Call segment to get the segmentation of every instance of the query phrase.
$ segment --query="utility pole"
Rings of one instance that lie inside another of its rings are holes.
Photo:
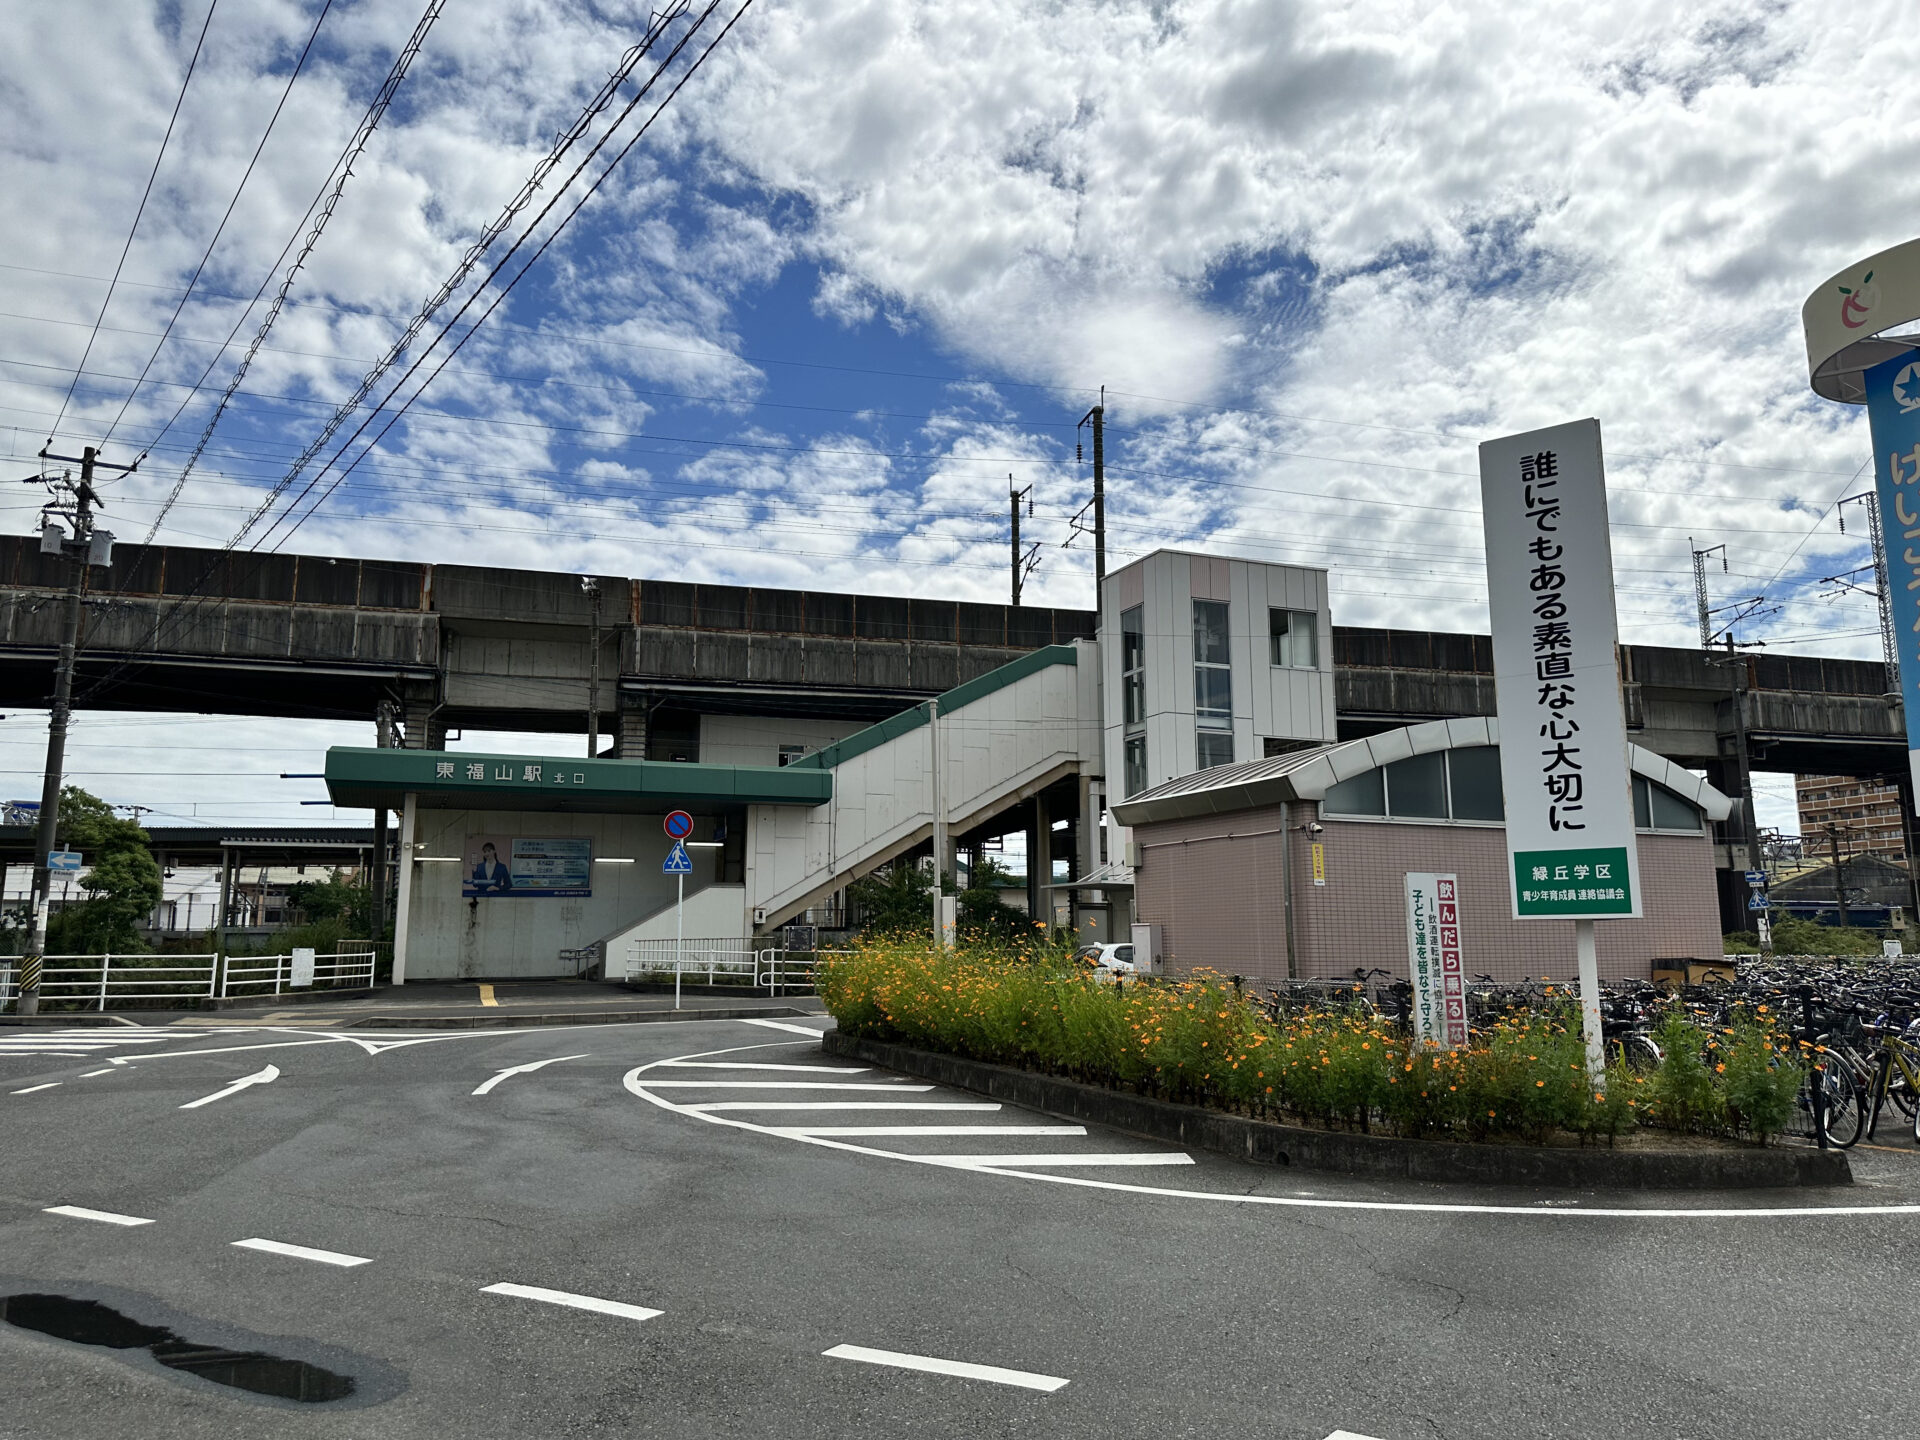
[[[592,758],[598,754],[600,637],[599,620],[599,592],[596,578],[582,576],[581,587],[590,600],[590,636],[587,732],[587,757]]]
[[[377,946],[383,942],[386,926],[388,885],[389,811],[384,807],[376,807],[374,811],[374,846],[369,878],[369,918],[370,940]],[[378,749],[395,748],[395,704],[391,701],[380,701],[376,710],[376,737]]]
[[[1846,902],[1845,889],[1842,872],[1842,863],[1839,847],[1839,828],[1830,821],[1826,828],[1831,862],[1834,873],[1834,885],[1840,925],[1841,929],[1850,928],[1850,917]]]
[[[1013,483],[1014,477],[1009,474],[1010,497],[1011,541],[1011,602],[1014,607],[1021,606],[1023,582],[1038,564],[1039,545],[1034,543],[1023,556],[1020,532],[1021,506],[1024,499],[1028,516],[1033,515],[1033,486],[1015,487]]]
[[[93,509],[99,500],[92,484],[97,468],[130,472],[136,468],[99,461],[96,447],[87,446],[79,457],[56,455],[43,448],[39,453],[41,459],[80,464],[80,481],[75,487],[69,473],[54,481],[42,476],[31,477],[28,483],[46,483],[54,498],[42,511],[41,553],[63,555],[72,565],[65,603],[61,644],[56,669],[34,863],[30,939],[21,963],[17,1010],[21,1016],[37,1015],[50,900],[49,857],[56,844],[74,668],[78,648],[87,568],[91,565],[110,566],[112,534],[93,529]],[[59,526],[62,518],[72,527],[70,538]]]
[[[1091,500],[1069,520],[1070,532],[1062,547],[1069,546],[1076,535],[1085,532],[1081,518],[1091,511],[1095,553],[1096,609],[1106,570],[1105,556],[1106,550],[1104,476],[1104,385],[1100,389],[1101,403],[1091,408],[1078,424],[1077,429],[1091,425],[1092,432],[1093,487]],[[1076,442],[1076,461],[1082,460],[1084,452]]]

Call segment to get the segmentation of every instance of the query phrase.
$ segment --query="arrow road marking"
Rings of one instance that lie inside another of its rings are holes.
[[[280,1077],[280,1072],[277,1067],[270,1064],[260,1071],[240,1079],[216,1092],[178,1107],[183,1110],[201,1107],[232,1095],[253,1085],[270,1083]]]
[[[508,1068],[499,1072],[472,1091],[472,1095],[485,1095],[505,1079],[517,1074],[522,1074],[537,1070],[551,1064],[573,1059],[587,1058],[590,1052],[575,1055],[555,1057]]]

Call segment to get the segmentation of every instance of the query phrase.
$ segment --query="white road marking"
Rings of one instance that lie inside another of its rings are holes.
[[[649,1089],[738,1089],[816,1091],[885,1091],[891,1093],[930,1092],[935,1086],[893,1083],[851,1082],[702,1080],[698,1081],[649,1081]]]
[[[843,1111],[909,1110],[916,1111],[998,1111],[1003,1107],[999,1103],[949,1102],[900,1102],[896,1103],[856,1101],[824,1102],[771,1102],[744,1101],[710,1103],[672,1107],[692,1113],[702,1113],[718,1111],[766,1110]]]
[[[1527,1205],[1414,1201],[1358,1200],[1263,1195],[1165,1187],[1014,1168],[1011,1164],[964,1167],[977,1174],[1131,1195],[1270,1207],[1406,1214],[1479,1215],[1548,1218],[1657,1220],[1672,1219],[1773,1219],[1920,1215],[1920,1203],[1769,1207],[1644,1208],[1565,1205],[1558,1202]],[[866,1101],[775,1106],[747,1102],[687,1106],[648,1092],[644,1074],[664,1062],[653,1062],[633,1068],[623,1078],[623,1088],[657,1107],[722,1125],[819,1147],[913,1164],[939,1166],[940,1156],[893,1151],[818,1134],[805,1127],[775,1127],[712,1112],[747,1109],[866,1109],[1001,1108],[997,1106],[948,1106],[938,1102],[906,1102],[882,1107]],[[736,1047],[679,1058],[693,1059],[775,1047],[780,1041],[761,1045]]]
[[[155,1222],[149,1219],[73,1206],[60,1205],[45,1208],[42,1213],[46,1213],[128,1227],[148,1225]]]
[[[25,1095],[51,1088],[56,1088],[64,1082],[49,1082],[29,1087],[9,1092],[14,1095]]]
[[[738,1022],[803,1035],[818,1040],[825,1031],[790,1023],[768,1019],[747,1018]]]
[[[78,1058],[90,1058],[91,1052],[83,1051],[47,1049],[38,1049],[3,1052],[9,1054],[30,1057]]]
[[[873,1126],[825,1126],[769,1127],[769,1132],[790,1138],[804,1136],[977,1136],[1025,1135],[1032,1136],[1084,1136],[1087,1132],[1083,1125],[877,1125]]]
[[[92,1078],[117,1072],[110,1066],[90,1072],[85,1072],[78,1078]]]
[[[680,1068],[824,1073],[848,1075],[870,1073],[870,1067],[847,1067],[820,1065],[741,1062],[716,1062],[681,1060],[662,1061],[663,1068]]]
[[[368,1258],[258,1238],[251,1238],[230,1243],[237,1248],[242,1248],[346,1268],[371,1263]]]
[[[482,1293],[505,1295],[641,1321],[660,1316],[664,1311],[636,1305],[539,1287],[503,1282],[482,1287]]]
[[[1325,1440],[1374,1440],[1374,1438],[1343,1430],[1338,1430],[1325,1437]]]
[[[1056,1154],[946,1155],[928,1156],[934,1163],[957,1166],[962,1168],[1029,1165],[1046,1167],[1113,1166],[1165,1166],[1194,1164],[1192,1157],[1184,1152]]]
[[[1067,1379],[998,1367],[842,1344],[823,1352],[826,1357],[980,1380],[1052,1393],[1071,1383]]]
[[[586,1058],[592,1052],[582,1052],[581,1054],[553,1057],[508,1068],[499,1072],[472,1091],[472,1095],[486,1095],[505,1079],[514,1075],[532,1072],[551,1064],[573,1059]]]
[[[276,1066],[270,1064],[261,1070],[238,1080],[218,1091],[178,1107],[183,1110],[196,1109],[232,1095],[252,1086],[271,1083],[279,1077],[281,1073]]]

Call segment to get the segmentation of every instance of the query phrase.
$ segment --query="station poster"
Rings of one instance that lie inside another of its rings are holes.
[[[591,896],[591,839],[571,837],[526,838],[491,834],[468,835],[462,859],[462,897],[470,899],[497,898],[586,898]]]

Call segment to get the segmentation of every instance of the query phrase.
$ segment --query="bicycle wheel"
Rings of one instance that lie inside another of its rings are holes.
[[[1824,1094],[1826,1135],[1829,1144],[1838,1148],[1850,1148],[1861,1139],[1866,1119],[1866,1102],[1850,1075],[1842,1068],[1835,1066],[1820,1072],[1816,1079]]]
[[[1658,1070],[1663,1057],[1658,1046],[1651,1037],[1643,1033],[1633,1032],[1621,1037],[1617,1044],[1618,1057],[1627,1070],[1638,1075],[1649,1075]]]

